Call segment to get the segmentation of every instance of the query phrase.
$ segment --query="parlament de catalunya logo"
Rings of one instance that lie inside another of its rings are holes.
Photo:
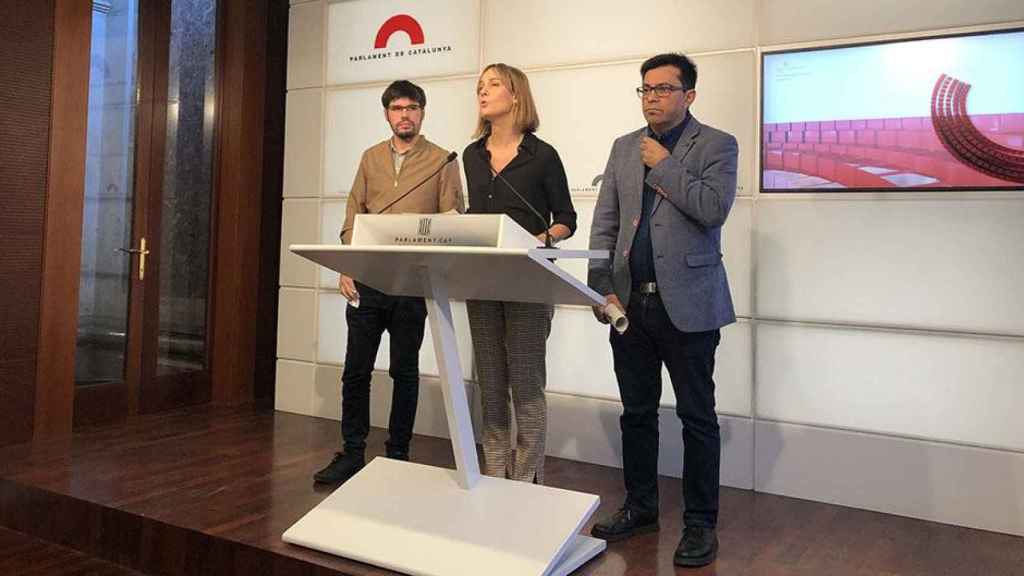
[[[397,14],[387,19],[379,28],[375,38],[373,51],[365,54],[349,55],[349,62],[355,62],[430,55],[451,52],[453,48],[449,45],[430,45],[426,43],[426,36],[420,23],[412,16],[408,14]],[[388,48],[391,38],[397,33],[403,33],[407,35],[412,46],[410,48],[392,50]]]
[[[599,192],[600,186],[603,179],[603,174],[599,174],[595,175],[589,186],[585,185],[570,185],[570,192],[574,194],[588,194],[592,193],[595,194]]]

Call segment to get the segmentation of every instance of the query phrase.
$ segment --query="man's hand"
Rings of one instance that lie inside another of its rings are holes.
[[[657,141],[649,137],[645,136],[641,142],[641,153],[643,162],[647,167],[652,168],[664,159],[670,156],[670,152]]]
[[[350,302],[359,301],[359,293],[356,288],[352,278],[343,274],[339,277],[339,285],[340,293]]]
[[[609,320],[604,311],[605,307],[610,304],[614,304],[615,305],[625,312],[625,307],[623,307],[620,301],[614,293],[605,296],[606,301],[604,305],[597,305],[591,306],[596,319],[603,324],[608,324]]]

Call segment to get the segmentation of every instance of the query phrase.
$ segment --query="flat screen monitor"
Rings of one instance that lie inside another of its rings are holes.
[[[832,47],[766,52],[762,55],[761,150],[761,192],[999,190],[1024,189],[1024,30],[1018,29]]]

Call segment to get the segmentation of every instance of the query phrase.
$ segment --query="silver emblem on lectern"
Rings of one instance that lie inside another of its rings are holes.
[[[421,218],[419,222],[418,234],[421,236],[429,236],[430,234],[431,224],[432,218]]]

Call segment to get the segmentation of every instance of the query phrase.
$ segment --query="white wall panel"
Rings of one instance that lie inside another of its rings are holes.
[[[1024,403],[1024,388],[1020,382],[1024,369],[1024,341],[1017,339],[991,339],[773,324],[761,324],[757,327],[757,416],[779,421],[828,426],[1020,450],[1024,450],[1024,422],[1018,410]]]
[[[318,353],[317,358],[320,363],[343,364],[345,354],[347,338],[347,326],[345,314],[347,303],[343,296],[335,290],[330,292],[322,292],[318,294],[319,302],[318,311],[319,317],[317,325],[318,329]],[[386,350],[379,350],[375,364],[379,364],[387,359]],[[385,348],[384,342],[381,349]]]
[[[289,251],[288,247],[293,244],[313,244],[319,241],[318,234],[320,217],[319,212],[320,201],[316,199],[287,199],[283,202],[280,259],[280,282],[281,286],[315,287],[318,276],[316,264]]]
[[[587,194],[583,196],[577,195],[572,199],[574,207],[577,213],[577,229],[573,236],[558,244],[559,248],[570,250],[585,250],[589,248],[589,238],[593,216],[594,207],[596,202],[596,196]],[[558,259],[555,264],[567,271],[576,278],[585,283],[587,281],[588,259]]]
[[[319,197],[321,193],[321,156],[323,136],[323,93],[320,89],[290,91],[287,95],[286,105],[283,192],[284,197]]]
[[[640,83],[639,62],[574,69],[531,72],[529,76],[541,119],[538,135],[556,148],[565,166],[571,190],[574,194],[595,194],[600,187],[593,181],[603,173],[614,139],[645,126],[640,100],[634,90]],[[751,195],[753,188],[749,166],[754,153],[755,89],[755,59],[753,51],[694,57],[698,70],[698,96],[692,112],[702,122],[736,135],[740,147],[738,195]]]
[[[348,333],[346,317],[346,310],[348,305],[343,296],[336,291],[319,293],[319,318],[318,359],[319,363],[344,364]],[[374,364],[374,369],[386,372],[389,366],[390,343],[388,333],[384,332]]]
[[[753,279],[752,229],[753,223],[754,202],[749,198],[737,198],[723,228],[722,235],[722,252],[736,315],[742,317],[751,317],[753,312],[751,308],[752,301]]]
[[[367,88],[329,91],[327,95],[325,149],[325,197],[345,194],[350,190],[362,154],[365,149],[390,137],[391,131],[387,123],[380,99],[386,85]],[[461,153],[469,142],[476,125],[475,79],[419,82],[427,95],[427,104],[422,133],[438,146]]]
[[[755,490],[894,514],[1024,536],[1024,454],[777,423],[756,422]]]
[[[544,0],[488,0],[484,9],[484,64],[500,60],[521,67],[534,67],[556,64],[604,61],[629,58],[643,58],[662,52],[683,50],[690,52],[750,47],[755,43],[755,0],[646,0],[641,4],[611,0],[566,0],[555,2]]]
[[[315,382],[311,400],[311,415],[324,418],[339,420],[341,415],[340,403],[341,399],[341,383],[342,367],[335,365],[330,365],[316,364]]]
[[[312,403],[316,366],[312,363],[278,360],[276,368],[276,375],[275,410],[307,415],[312,413]]]
[[[1024,245],[1024,200],[919,200],[909,201],[805,200],[760,197],[756,240],[758,261],[757,312],[761,317],[877,324],[1024,335],[1024,260],[1018,247]]]
[[[435,377],[427,376],[420,379],[417,415],[413,430],[415,434],[444,438],[450,438],[442,388],[439,380]],[[387,429],[389,425],[393,383],[386,374],[378,372],[373,376],[371,395],[371,426]],[[470,409],[470,414],[478,442],[481,428],[479,418],[479,401],[476,396],[477,387],[472,384],[466,384],[466,394]],[[414,439],[411,450],[415,454],[416,446]]]
[[[720,413],[738,416],[752,416],[753,338],[753,327],[748,321],[742,320],[721,330],[721,340],[716,356],[715,378],[716,388],[716,410]],[[668,378],[666,373],[663,378],[668,386]],[[663,398],[664,405],[669,403]]]
[[[611,348],[609,342],[609,328],[597,322],[588,308],[578,307],[559,307],[556,311],[548,344],[547,365],[547,389],[551,392],[614,400],[619,399]],[[717,408],[720,412],[738,415],[749,415],[751,411],[751,326],[747,321],[725,327],[722,332],[722,340],[716,355],[716,394]],[[663,370],[662,406],[675,406],[675,397],[667,370]]]
[[[752,195],[755,186],[751,172],[751,159],[757,154],[755,138],[756,106],[756,80],[755,55],[753,50],[735,53],[693,57],[698,69],[697,97],[692,107],[693,115],[704,123],[730,133],[737,138],[739,149],[737,195]]]
[[[447,418],[444,408],[443,393],[438,379],[430,376],[421,378],[420,385],[419,401],[414,433],[429,436],[445,438],[449,437]],[[313,399],[314,415],[339,420],[341,419],[340,396],[342,367],[319,365],[316,371],[316,391]],[[380,428],[388,428],[393,384],[386,373],[377,371],[373,374],[371,382],[371,425]],[[466,393],[475,432],[481,429],[479,418],[480,412],[476,385],[469,382],[466,386]],[[415,440],[412,451],[415,452]]]
[[[455,333],[457,340],[460,363],[464,378],[471,381],[474,377],[473,368],[473,355],[472,342],[467,311],[464,302],[451,302]],[[430,322],[428,317],[425,330],[424,340],[420,353],[420,373],[437,377],[439,374],[430,326]]]
[[[345,313],[347,305],[343,297],[335,291],[325,292],[319,293],[319,338],[318,361],[324,363],[343,364],[348,334]],[[472,379],[472,342],[464,303],[458,302],[452,304],[461,365],[465,378]],[[425,330],[424,341],[419,353],[420,373],[429,376],[438,376],[438,370],[428,321]],[[390,340],[388,332],[384,332],[374,366],[376,370],[387,371],[390,364]]]
[[[340,231],[344,221],[347,198],[347,197],[326,199],[322,201],[320,212],[320,237],[319,242],[325,244],[340,244]],[[339,277],[338,273],[326,267],[319,267],[319,282],[321,287],[327,290],[336,291],[338,287]]]
[[[328,8],[327,84],[337,85],[429,76],[445,76],[477,72],[479,62],[480,0],[351,0],[331,3]],[[413,45],[410,30],[398,31],[389,36],[385,47],[378,49],[374,45],[378,36],[395,17],[411,18],[422,35],[422,43]]]
[[[764,45],[915,31],[1008,21],[1024,19],[1024,4],[1018,0],[979,0],[968,2],[960,0],[864,0],[857,2],[836,2],[832,0],[761,0],[760,19],[760,43]]]
[[[548,433],[546,443],[546,453],[551,456],[621,468],[622,454],[619,418],[622,410],[619,402],[611,400],[584,398],[554,393],[548,393]],[[748,489],[753,486],[753,420],[723,416],[719,418],[722,446],[720,480],[723,485]],[[659,409],[660,434],[659,457],[659,474],[679,478],[682,474],[683,449],[680,422],[671,408]]]
[[[614,139],[645,125],[639,101],[634,90],[639,84],[639,64],[631,63],[579,69],[558,70],[529,73],[530,84],[541,120],[538,136],[555,147],[565,167],[571,191],[575,194],[596,194],[598,187],[593,180],[603,174]]]
[[[610,347],[608,327],[597,322],[589,308],[579,307],[558,307],[553,318],[552,329],[547,342],[547,391],[617,400],[619,396],[613,368],[612,352]]]
[[[297,88],[318,87],[323,85],[324,5],[319,2],[309,3],[290,7],[289,16],[287,86],[289,90]]]
[[[618,421],[622,405],[613,400],[583,398],[555,393],[548,393],[548,430],[546,449],[547,455],[621,468],[621,436]],[[749,489],[753,486],[753,423],[750,419],[721,416],[720,421],[722,444],[721,483],[726,486]],[[418,413],[414,430],[416,434],[445,438],[449,437],[440,382],[431,376],[421,379]],[[680,423],[671,408],[662,408],[660,412],[661,440],[659,455],[659,474],[681,478],[683,452]],[[340,420],[340,386],[341,368],[332,366],[318,366],[316,377],[317,396],[312,403],[319,408],[313,415]],[[386,429],[389,421],[392,383],[385,373],[376,372],[371,383],[371,425]],[[473,425],[479,442],[480,411],[477,387],[470,383],[466,389]],[[411,451],[417,450],[414,440]]]
[[[315,361],[316,345],[316,294],[314,290],[291,288],[281,288],[279,292],[277,355],[281,358],[311,362]]]

